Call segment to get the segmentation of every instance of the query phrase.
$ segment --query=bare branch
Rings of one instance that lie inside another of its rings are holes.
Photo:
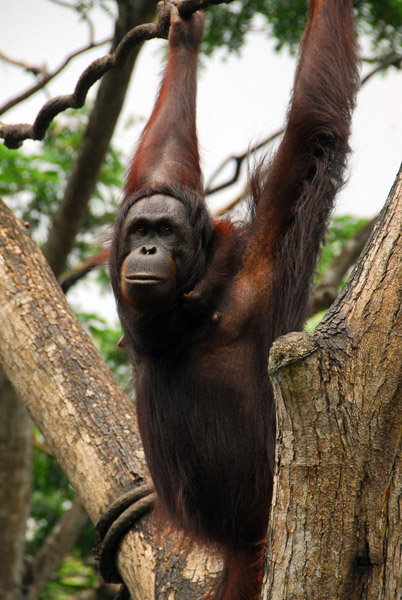
[[[182,0],[178,6],[179,14],[184,18],[189,17],[193,12],[207,8],[209,6],[221,4],[228,4],[234,1],[232,0]]]
[[[242,164],[246,158],[257,151],[270,143],[283,133],[284,129],[280,129],[264,140],[252,146],[245,152],[241,154],[228,157],[218,166],[211,176],[207,184],[205,192],[206,195],[211,195],[228,187],[237,181],[239,177]],[[214,180],[230,161],[235,161],[235,171],[232,177],[225,182],[214,187],[211,187]]]
[[[238,181],[242,165],[245,159],[254,153],[272,142],[284,132],[284,129],[280,129],[261,142],[249,148],[246,152],[236,155],[229,156],[222,161],[212,174],[206,186],[205,195],[211,195],[229,187]],[[379,72],[391,66],[401,68],[402,62],[402,56],[394,51],[389,55],[362,79],[361,84],[362,86],[373,76]],[[213,182],[231,161],[235,162],[234,172],[232,176],[224,182],[214,187],[212,185]],[[242,198],[237,196],[228,206],[228,208],[221,209],[217,214],[221,215],[235,206]],[[374,62],[376,59],[367,59],[367,61]]]
[[[50,123],[56,115],[68,108],[82,108],[89,88],[108,71],[123,66],[130,50],[135,46],[147,40],[157,37],[166,38],[168,26],[165,13],[163,19],[159,19],[157,25],[151,24],[140,25],[129,32],[114,52],[91,63],[81,76],[73,94],[54,98],[45,104],[39,112],[33,126],[23,123],[11,125],[0,123],[0,135],[4,140],[4,144],[10,148],[18,148],[25,139],[42,140]],[[65,63],[54,73],[16,98],[0,107],[0,114],[28,97],[44,86],[47,82],[61,71],[69,60],[88,49],[106,43],[102,42],[95,44],[91,43],[86,48],[78,51],[66,59]],[[214,5],[230,3],[234,0],[182,0],[178,7],[180,13],[183,17],[187,17],[196,11]],[[247,155],[271,141],[269,138],[247,153],[229,158],[221,165],[220,169],[232,159],[236,162],[235,174],[231,180],[214,188],[207,187],[207,194],[215,193],[229,186],[238,179],[241,166]],[[362,84],[377,72],[389,66],[394,65],[400,68],[402,57],[394,52],[363,79]],[[53,0],[58,4],[70,8],[74,6],[61,0]],[[36,73],[37,68],[19,63],[22,67]],[[14,64],[18,63],[3,56],[3,58]],[[272,135],[274,139],[280,132]],[[91,23],[88,21],[91,33]],[[217,171],[212,178],[216,177]]]
[[[33,125],[25,124],[8,125],[0,123],[0,135],[4,140],[4,144],[9,148],[18,148],[24,139],[42,140],[51,122],[56,115],[69,108],[80,108],[84,105],[89,88],[107,72],[123,66],[132,47],[154,37],[158,37],[156,25],[151,24],[137,26],[125,36],[115,52],[92,62],[81,75],[75,88],[73,94],[56,97],[45,104],[39,112]]]
[[[104,45],[112,40],[109,38],[95,43],[91,42],[86,46],[70,54],[56,70],[51,73],[47,72],[45,67],[40,68],[22,63],[8,58],[4,55],[0,53],[0,58],[25,69],[26,70],[43,77],[38,82],[20,94],[9,100],[0,107],[0,116],[16,105],[25,100],[44,87],[63,70],[73,59],[89,50]]]
[[[89,36],[90,42],[93,42],[94,36],[94,26],[92,21],[89,16],[89,10],[84,10],[84,11],[80,9],[79,3],[72,2],[72,3],[62,0],[47,0],[51,3],[61,7],[71,9],[78,13],[81,19],[87,23],[89,31]]]
[[[28,63],[14,59],[8,56],[2,52],[0,52],[0,60],[1,60],[13,66],[16,66],[24,70],[29,73],[31,73],[36,76],[47,76],[47,71],[45,66],[40,67],[35,65],[31,65]]]
[[[43,453],[49,456],[53,456],[46,444],[38,440],[38,439],[34,434],[32,438],[32,446]]]
[[[75,4],[71,3],[61,0],[48,0],[53,4],[55,4],[60,6],[63,7],[76,10],[76,8]]]
[[[96,268],[105,267],[107,263],[109,252],[108,248],[88,258],[63,277],[59,282],[64,293],[68,292],[72,286],[80,280],[87,274]]]
[[[361,85],[363,85],[372,77],[379,72],[391,66],[395,66],[395,67],[400,69],[402,64],[402,56],[396,52],[392,52],[380,62],[366,75],[362,78]]]
[[[216,217],[220,217],[230,211],[238,204],[243,200],[248,190],[248,184],[247,184],[242,191],[238,194],[230,201],[222,207],[215,211],[214,212],[214,216]]]

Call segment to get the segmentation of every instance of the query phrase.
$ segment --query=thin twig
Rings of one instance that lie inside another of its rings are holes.
[[[50,2],[59,6],[66,8],[77,10],[75,4],[67,2],[65,2],[62,0],[50,0]]]
[[[45,66],[40,67],[36,65],[31,65],[28,63],[14,59],[8,56],[2,52],[0,52],[0,60],[1,60],[9,64],[23,69],[23,70],[36,76],[47,76],[47,71]]]
[[[233,199],[223,206],[218,209],[214,211],[213,216],[218,218],[224,215],[235,208],[244,198],[248,190],[248,185],[246,184],[241,192],[234,197]]]
[[[239,177],[242,164],[245,159],[260,149],[271,143],[283,133],[284,129],[282,128],[269,136],[269,137],[249,148],[246,152],[228,157],[218,166],[211,176],[207,184],[205,192],[206,195],[211,195],[228,187],[237,181]],[[235,172],[231,178],[223,183],[213,187],[211,187],[214,180],[224,168],[224,167],[232,161],[235,161]]]
[[[384,59],[374,68],[366,75],[362,78],[361,85],[363,85],[372,77],[379,72],[391,66],[394,66],[401,69],[402,60],[402,56],[394,52],[388,56]]]
[[[26,70],[32,72],[36,75],[42,75],[42,79],[32,86],[20,94],[9,100],[0,107],[0,116],[19,103],[25,100],[44,87],[63,70],[69,63],[73,59],[89,50],[105,44],[112,40],[109,38],[102,41],[95,43],[92,42],[86,46],[74,52],[66,58],[62,64],[57,69],[51,73],[47,73],[45,69],[28,65],[9,59],[2,54],[0,54],[0,58],[6,60],[12,64],[23,67]]]
[[[235,0],[181,0],[180,4],[177,4],[180,16],[184,18],[189,18],[193,12],[207,8],[209,6],[221,4],[229,4]]]

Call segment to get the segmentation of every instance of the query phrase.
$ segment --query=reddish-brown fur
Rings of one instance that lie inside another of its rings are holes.
[[[167,68],[155,108],[143,134],[127,178],[124,202],[117,219],[111,253],[111,276],[126,343],[134,365],[138,417],[146,455],[162,510],[176,526],[222,551],[226,566],[213,598],[217,600],[257,600],[260,588],[263,545],[271,503],[275,442],[275,414],[272,391],[267,372],[268,353],[274,338],[303,327],[311,278],[337,190],[342,186],[352,111],[358,84],[357,64],[352,26],[352,0],[311,0],[310,19],[303,37],[285,134],[272,164],[260,167],[252,178],[251,220],[241,225],[213,223],[204,204],[195,127],[195,99],[197,50],[201,36],[200,15],[181,22],[175,8],[171,8],[170,48]],[[157,314],[139,316],[122,296],[120,280],[124,241],[119,232],[129,209],[139,199],[157,193],[173,196],[185,203],[198,245],[194,255],[194,275],[178,290],[176,301]]]

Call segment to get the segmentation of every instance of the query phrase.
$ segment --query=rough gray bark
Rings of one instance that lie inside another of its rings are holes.
[[[278,431],[275,487],[268,536],[263,599],[303,599],[316,600],[393,599],[402,597],[402,541],[401,518],[402,474],[401,434],[402,430],[402,309],[402,168],[367,248],[339,298],[314,333],[289,334],[275,342],[270,357],[270,371],[276,395]]]
[[[59,204],[49,231],[44,253],[56,276],[60,275],[65,267],[67,258],[74,244],[76,236],[80,229],[92,194],[95,186],[122,107],[132,72],[140,47],[136,47],[131,53],[126,65],[121,69],[110,71],[102,78],[94,105],[62,199]],[[118,0],[119,12],[112,47],[114,48],[126,33],[135,26],[151,20],[155,14],[157,0]]]
[[[26,523],[29,512],[29,502],[31,487],[32,455],[32,424],[25,407],[13,389],[4,373],[0,367],[0,543],[1,554],[0,565],[0,597],[4,600],[17,600],[21,599],[24,562]],[[0,329],[0,339],[4,338],[3,333]]]

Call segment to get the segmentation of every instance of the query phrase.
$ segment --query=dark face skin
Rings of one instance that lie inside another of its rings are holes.
[[[154,313],[169,307],[190,278],[192,261],[195,251],[193,230],[189,222],[187,211],[181,201],[168,196],[156,195],[138,201],[131,207],[123,224],[122,231],[124,257],[121,268],[121,282],[124,299],[140,313]]]

